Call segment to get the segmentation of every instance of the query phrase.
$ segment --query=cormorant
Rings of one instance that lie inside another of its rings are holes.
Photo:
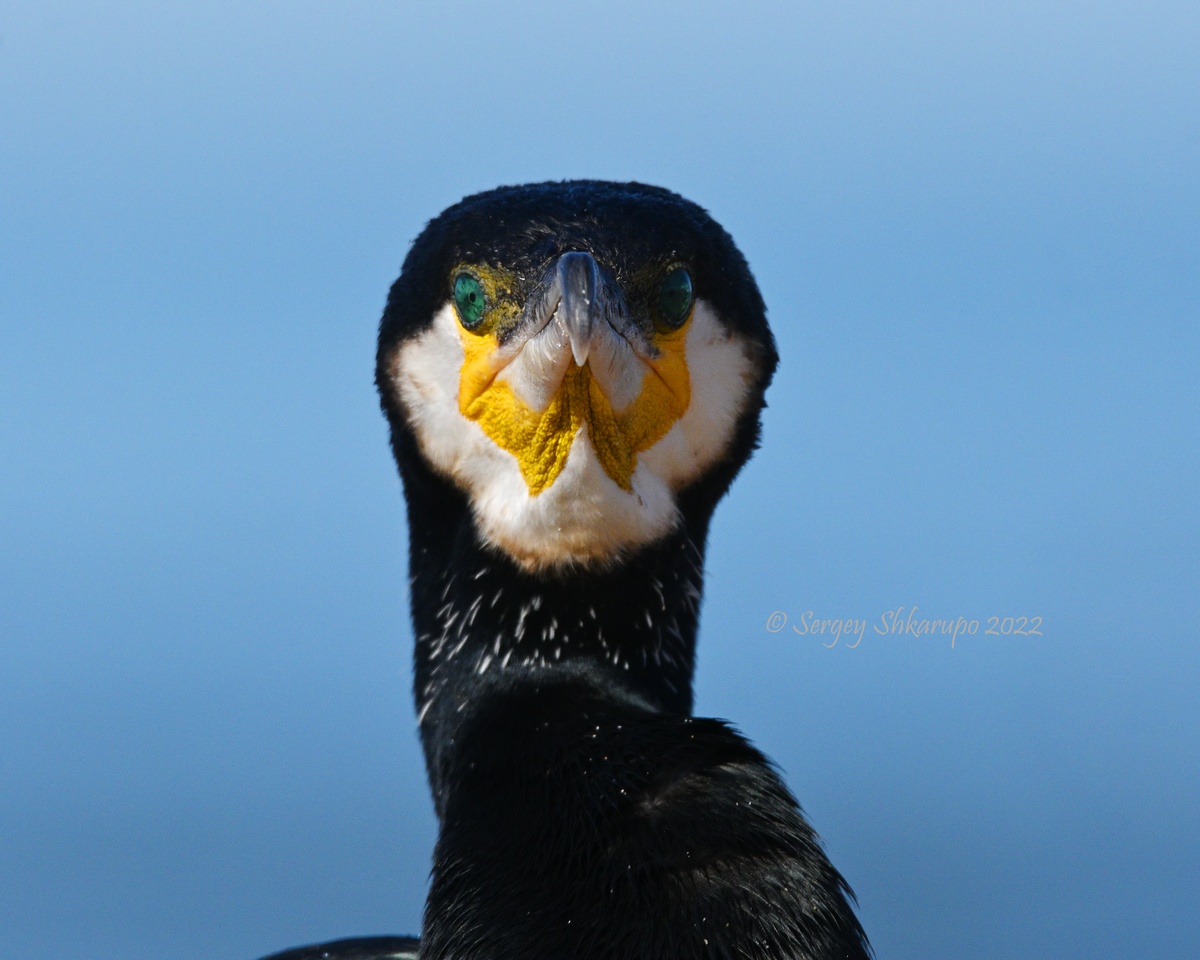
[[[778,359],[758,287],[733,240],[702,208],[667,190],[635,183],[576,181],[500,188],[464,199],[431,221],[413,244],[387,302],[379,331],[376,378],[408,504],[416,709],[440,829],[419,948],[421,960],[667,960],[701,958],[867,958],[871,949],[850,905],[852,894],[770,762],[726,722],[690,717],[695,638],[707,531],[714,508],[758,443],[760,411]],[[279,957],[399,957],[413,942],[400,939],[330,943]]]

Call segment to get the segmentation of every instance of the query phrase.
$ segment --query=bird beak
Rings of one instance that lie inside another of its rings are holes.
[[[582,367],[586,362],[590,351],[593,327],[597,321],[599,312],[598,294],[601,288],[599,269],[593,257],[586,252],[567,252],[560,257],[556,265],[554,284],[560,292],[561,299],[557,311],[558,322],[562,324],[576,365]]]
[[[515,335],[500,344],[494,356],[499,368],[523,353],[540,356],[541,378],[549,383],[559,381],[566,372],[562,362],[581,368],[590,361],[594,373],[607,372],[610,378],[622,369],[632,370],[633,353],[647,362],[657,357],[658,352],[631,314],[620,286],[607,276],[589,252],[570,251],[560,255],[547,270],[544,281],[530,293]]]

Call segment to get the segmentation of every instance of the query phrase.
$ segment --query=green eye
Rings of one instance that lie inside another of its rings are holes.
[[[454,302],[461,324],[469,330],[479,325],[486,308],[486,300],[482,284],[473,275],[462,273],[456,277],[454,285]]]
[[[667,274],[662,283],[659,295],[659,306],[664,319],[672,327],[680,327],[689,316],[693,302],[693,290],[691,276],[685,267],[676,267]]]

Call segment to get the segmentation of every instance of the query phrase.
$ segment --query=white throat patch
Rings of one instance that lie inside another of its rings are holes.
[[[449,303],[442,307],[427,330],[401,345],[391,359],[389,373],[423,454],[438,472],[452,479],[468,496],[481,537],[529,569],[608,560],[667,534],[679,520],[675,494],[719,460],[730,441],[756,374],[746,343],[719,324],[709,303],[697,299],[686,338],[686,358],[692,393],[686,411],[657,443],[638,454],[629,492],[621,488],[605,471],[583,426],[575,437],[562,472],[547,489],[531,495],[516,458],[493,441],[478,424],[459,411],[459,392],[464,353],[456,312]]]

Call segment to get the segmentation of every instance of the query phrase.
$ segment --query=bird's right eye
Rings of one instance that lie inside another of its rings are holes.
[[[455,278],[453,294],[455,308],[462,326],[469,330],[476,328],[480,323],[486,308],[486,299],[483,287],[477,278],[467,273],[461,273]]]
[[[690,273],[684,266],[677,266],[668,272],[661,284],[659,296],[659,307],[663,318],[670,329],[678,329],[690,315],[694,300],[693,285]]]

